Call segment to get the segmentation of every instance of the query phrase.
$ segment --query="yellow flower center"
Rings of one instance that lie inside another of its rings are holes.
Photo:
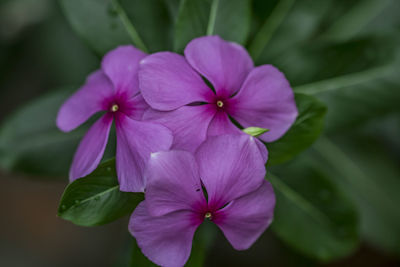
[[[222,108],[224,104],[220,99],[219,101],[216,102],[218,103],[216,103],[219,108]]]
[[[113,104],[115,105],[112,105],[111,110],[110,108],[111,112],[117,112],[119,110],[119,106],[117,104]]]
[[[212,214],[209,212],[207,212],[204,217],[207,219],[211,219],[212,218]]]

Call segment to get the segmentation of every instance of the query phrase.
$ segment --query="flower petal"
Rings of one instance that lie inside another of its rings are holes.
[[[159,110],[167,111],[172,110],[193,102],[205,101],[207,94],[212,94],[211,90],[202,79],[201,76],[192,69],[183,56],[169,52],[158,52],[147,57],[140,63],[139,78],[140,88],[144,98],[152,108]]]
[[[171,130],[174,136],[174,141],[171,149],[186,150],[184,151],[194,152],[198,147],[207,137],[207,130],[215,112],[209,108],[209,105],[201,105],[199,106],[184,106],[173,111],[167,112],[148,110],[144,115],[144,119],[161,123]]]
[[[217,112],[214,117],[209,126],[208,131],[208,136],[216,136],[226,134],[240,134],[245,135],[245,133],[233,124],[230,119],[228,115],[224,112]],[[263,158],[265,164],[267,162],[268,156],[268,152],[266,147],[261,141],[256,138],[255,140]]]
[[[103,155],[108,139],[111,125],[113,119],[111,115],[106,114],[93,124],[80,143],[76,152],[71,166],[70,171],[69,177],[71,182],[78,178],[83,177],[89,174],[97,167],[100,162]]]
[[[116,119],[117,148],[116,157],[116,167],[121,191],[136,192],[143,192],[145,187],[144,174],[145,166],[150,157],[151,153],[169,149],[172,143],[173,137],[170,130],[159,124],[151,122],[136,121],[123,114],[119,114]]]
[[[150,107],[145,101],[142,95],[140,93],[128,100],[129,106],[132,107],[128,110],[124,110],[125,114],[131,118],[135,120],[142,120],[144,114]]]
[[[66,132],[71,131],[83,123],[94,114],[99,111],[104,110],[103,103],[105,99],[114,93],[112,84],[105,74],[101,70],[97,70],[88,77],[85,84],[69,98],[66,101],[61,107],[58,113],[56,123],[59,129]]]
[[[255,140],[257,144],[257,146],[258,146],[264,161],[264,163],[266,163],[268,159],[268,151],[264,143],[262,142],[257,138]]]
[[[183,267],[190,255],[194,233],[200,223],[192,221],[192,213],[189,211],[180,211],[157,217],[149,215],[145,200],[137,206],[130,219],[128,228],[130,232],[135,238],[143,254],[158,265],[166,267]]]
[[[254,190],[260,186],[264,179],[265,173],[264,161],[254,137],[243,135],[224,135],[208,138],[198,149],[195,156],[199,166],[200,177],[207,191],[209,204],[215,208],[219,208],[229,202]]]
[[[184,53],[186,58],[190,65],[213,84],[216,91],[219,96],[229,97],[239,90],[247,75],[253,67],[253,63],[252,60],[245,49],[241,46],[235,43],[224,41],[218,36],[208,36],[194,39],[186,46]]]
[[[126,93],[130,96],[132,96],[139,92],[138,78],[137,75],[139,66],[139,62],[147,55],[145,53],[136,48],[131,45],[126,45],[124,46],[120,46],[109,52],[103,57],[101,64],[102,69],[112,82],[117,92],[122,93]]]
[[[146,202],[150,214],[154,216],[160,216],[172,212],[182,210],[194,210],[202,205],[206,205],[206,201],[203,193],[197,164],[192,154],[185,151],[169,151],[167,152],[158,152],[152,154],[147,166],[145,174],[147,184],[146,187]]]
[[[295,120],[298,114],[293,92],[289,83],[281,72],[271,65],[263,65],[252,70],[237,95],[230,100],[229,110],[229,114],[233,117],[244,127],[258,127],[270,129],[268,132],[259,137],[266,142],[271,142],[280,138],[291,126]]]
[[[263,184],[255,191],[235,200],[217,213],[214,221],[221,229],[226,237],[235,249],[239,250],[243,250],[247,249],[255,242],[271,223],[273,219],[273,215],[275,204],[275,195],[272,187],[270,183],[264,180]]]
[[[208,136],[216,136],[226,134],[243,134],[243,132],[232,123],[226,113],[222,111],[217,111],[214,117],[209,126],[208,131]]]

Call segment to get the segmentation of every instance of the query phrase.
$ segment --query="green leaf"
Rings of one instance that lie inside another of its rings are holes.
[[[277,1],[278,3],[269,16],[265,14],[266,19],[257,33],[250,47],[250,51],[254,57],[257,64],[262,64],[279,62],[285,54],[295,47],[310,40],[317,30],[322,19],[328,12],[332,10],[332,0],[318,1],[309,0],[295,1],[291,8],[291,0]],[[259,13],[259,11],[252,11],[255,13]]]
[[[296,67],[284,67],[287,71],[287,75],[298,82],[315,79],[319,81],[295,87],[295,92],[301,92],[309,94],[314,94],[329,106],[326,120],[327,132],[337,132],[360,125],[370,119],[395,111],[399,111],[400,92],[398,89],[400,85],[400,79],[396,70],[400,67],[400,62],[396,61],[395,50],[400,42],[396,36],[389,35],[381,38],[369,38],[331,46],[312,49],[308,52],[303,51],[304,55],[297,59],[301,66],[295,71]],[[331,75],[340,75],[335,78]],[[322,57],[324,62],[320,62]]]
[[[70,133],[64,133],[57,129],[55,122],[58,110],[67,97],[72,93],[71,88],[65,88],[43,96],[31,102],[10,116],[2,125],[0,129],[0,166],[4,169],[11,171],[20,171],[24,173],[51,176],[65,176],[68,172],[69,167],[75,150],[86,129],[84,126]]]
[[[135,0],[87,0],[83,1],[75,0],[60,0],[62,7],[67,18],[76,32],[100,55],[102,55],[119,45],[132,44],[145,52],[164,50],[171,48],[172,38],[172,23],[173,19],[169,15],[167,6],[163,0],[149,0],[145,1]]]
[[[296,91],[307,92],[306,87],[325,80],[332,79],[342,76],[360,73],[376,68],[388,66],[394,62],[398,39],[394,34],[380,37],[366,37],[361,39],[353,40],[349,42],[329,44],[325,43],[318,43],[308,44],[292,49],[280,57],[270,63],[276,65],[280,70],[284,72],[291,84],[295,86]],[[319,86],[323,90],[327,89],[331,90],[331,87],[327,88]],[[369,75],[366,72],[362,77]],[[301,88],[296,88],[301,85]]]
[[[219,35],[223,39],[236,42],[242,44],[246,41],[249,33],[250,23],[250,13],[251,9],[249,0],[183,0],[181,3],[178,16],[175,27],[175,31],[174,50],[181,53],[188,42],[197,37],[207,35]]]
[[[102,164],[92,173],[85,177],[76,180],[67,186],[61,199],[57,215],[66,220],[68,220],[78,225],[87,226],[101,225],[115,220],[132,212],[139,202],[143,200],[143,193],[137,193],[123,192],[119,191],[119,185],[115,169],[115,160],[113,159]]]
[[[119,45],[133,43],[139,48],[145,51],[147,50],[133,25],[129,21],[126,14],[117,1],[111,0],[88,0],[84,1],[76,0],[60,0],[61,5],[66,16],[74,29],[99,55],[104,55],[103,54]]]
[[[359,0],[359,1],[346,10],[344,14],[337,19],[333,21],[333,22],[320,38],[328,39],[334,41],[341,41],[349,39],[355,36],[392,2],[391,0]]]
[[[292,6],[296,0],[280,0],[274,8],[270,15],[263,24],[261,28],[253,40],[249,47],[249,52],[255,62],[258,58],[271,38],[282,22]]]
[[[242,130],[242,131],[252,136],[257,137],[269,131],[269,129],[267,129],[256,127],[249,127]]]
[[[292,2],[288,0],[283,1],[279,1],[274,10],[270,15],[266,12],[267,19],[256,35],[250,48],[251,53],[258,59],[255,63],[275,63],[284,60],[289,60],[287,53],[302,46],[305,49],[318,43],[330,43],[347,40],[364,35],[369,33],[372,25],[376,28],[373,32],[381,34],[383,29],[387,29],[386,25],[380,27],[376,26],[377,22],[373,23],[375,18],[387,9],[397,9],[396,1],[380,0],[333,0],[315,1],[309,0],[295,1],[292,8],[290,8]],[[398,16],[396,12],[386,13],[387,17],[383,17],[380,24],[387,24],[386,21],[391,20],[398,20]],[[291,61],[291,64],[297,65],[301,65],[301,61]],[[253,11],[255,13],[259,15],[260,11]],[[260,53],[260,57],[256,56]]]
[[[398,205],[400,202],[400,197],[399,193],[400,187],[400,169],[397,161],[390,155],[390,151],[383,146],[381,138],[375,138],[356,135],[347,135],[347,137],[340,138],[335,143],[327,138],[322,138],[315,145],[315,153],[312,154],[311,160],[322,170],[329,175],[331,181],[337,183],[348,195],[356,204],[361,214],[361,228],[363,236],[371,243],[384,249],[389,252],[400,255],[400,211]]]
[[[358,228],[356,211],[353,206],[341,191],[337,188],[319,172],[312,168],[308,163],[303,160],[299,160],[274,171],[280,174],[279,177],[274,176],[269,173],[266,178],[273,184],[277,201],[275,209],[275,217],[272,226],[272,230],[285,242],[290,246],[300,252],[308,256],[325,262],[344,257],[352,253],[358,245]]]
[[[382,117],[387,114],[400,111],[399,101],[400,103],[400,79],[396,71],[391,70],[383,76],[355,85],[347,86],[336,90],[318,94],[318,96],[328,107],[328,111],[326,119],[326,132],[330,133],[347,131],[363,124],[375,118]]]
[[[268,165],[272,165],[282,163],[290,159],[310,146],[318,137],[323,129],[325,113],[326,113],[326,106],[314,97],[302,94],[296,93],[295,98],[299,114],[295,122],[286,134],[281,138],[275,142],[266,144],[269,154]]]
[[[174,16],[169,13],[173,5],[178,5],[172,0],[119,0],[123,9],[124,9],[128,18],[135,27],[143,41],[150,52],[154,52],[164,50],[172,50],[173,38],[173,32]]]

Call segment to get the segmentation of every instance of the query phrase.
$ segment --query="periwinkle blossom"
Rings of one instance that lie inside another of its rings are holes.
[[[173,138],[170,130],[159,124],[152,122],[141,121],[144,112],[148,107],[139,92],[137,73],[139,62],[147,55],[132,46],[120,46],[105,55],[101,63],[101,69],[94,72],[87,78],[86,83],[63,104],[59,111],[57,119],[57,125],[62,131],[69,132],[83,123],[94,114],[101,111],[106,112],[90,128],[80,143],[73,160],[70,170],[70,182],[92,172],[98,165],[104,153],[113,119],[115,121],[117,141],[116,156],[116,166],[121,191],[144,191],[143,171],[151,153],[162,150],[169,150]]]
[[[266,142],[271,142],[277,140],[288,130],[295,120],[298,113],[291,87],[284,75],[276,68],[271,65],[265,65],[254,67],[252,60],[244,48],[237,44],[225,41],[216,35],[194,39],[184,49],[184,56],[170,52],[160,52],[151,55],[142,60],[139,70],[139,83],[142,94],[147,103],[151,106],[152,110],[145,111],[144,118],[162,123],[172,130],[174,135],[174,143],[172,148],[193,151],[209,136],[239,132],[238,128],[231,122],[232,118],[243,127],[257,127],[269,129],[267,133],[261,135],[260,139]],[[213,88],[208,86],[204,78],[210,82]]]
[[[147,181],[145,200],[138,205],[131,217],[128,229],[135,238],[144,255],[157,264],[166,267],[183,266],[189,257],[194,234],[198,226],[205,220],[210,220],[218,226],[235,249],[242,250],[249,248],[271,223],[275,204],[275,196],[271,184],[264,179],[265,171],[263,158],[254,137],[243,135],[223,135],[208,138],[198,149],[194,156],[191,152],[174,150],[152,154],[145,174]],[[207,198],[202,190],[207,192]]]

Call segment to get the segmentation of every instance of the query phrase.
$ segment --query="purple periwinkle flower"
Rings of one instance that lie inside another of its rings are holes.
[[[132,46],[121,46],[106,54],[101,63],[101,68],[90,75],[84,85],[63,104],[59,111],[57,119],[57,126],[63,131],[67,132],[76,128],[97,112],[104,111],[104,115],[93,124],[82,140],[75,154],[70,170],[70,181],[83,177],[92,172],[98,165],[104,153],[112,123],[115,118],[117,140],[116,165],[121,190],[139,192],[144,190],[144,183],[143,174],[146,163],[152,152],[170,149],[173,137],[170,130],[158,123],[141,121],[144,112],[148,107],[139,92],[138,79],[137,75],[139,62],[147,55]]]
[[[271,65],[265,65],[254,67],[252,60],[244,48],[237,44],[225,41],[217,36],[208,36],[192,40],[186,47],[183,56],[169,52],[160,52],[151,55],[142,60],[139,72],[139,79],[140,89],[144,98],[153,110],[146,111],[143,118],[157,121],[165,125],[173,131],[174,137],[173,149],[181,149],[193,152],[208,136],[239,132],[238,128],[230,121],[233,117],[243,128],[252,127],[257,127],[269,129],[267,133],[261,135],[260,139],[266,142],[271,142],[277,140],[288,130],[295,120],[298,114],[293,92],[288,81],[280,71]],[[214,87],[213,91],[203,79],[204,76]]]
[[[131,217],[128,229],[135,238],[144,255],[157,264],[166,267],[183,266],[189,257],[194,233],[199,225],[205,220],[210,220],[218,226],[235,249],[242,250],[249,248],[271,223],[275,204],[275,196],[271,184],[264,179],[265,171],[263,158],[254,137],[243,135],[223,135],[208,138],[198,149],[194,156],[188,151],[176,151],[160,152],[152,154],[145,173],[147,181],[145,200],[138,205]],[[202,191],[207,191],[207,199]]]

